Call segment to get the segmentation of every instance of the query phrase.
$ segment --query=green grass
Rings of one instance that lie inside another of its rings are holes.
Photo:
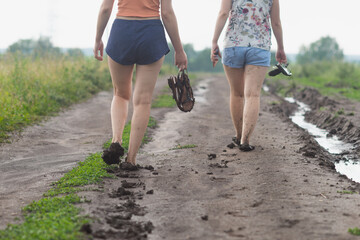
[[[198,146],[194,144],[182,145],[178,144],[180,145],[178,145],[175,147],[168,150],[172,150],[185,149],[193,148],[195,148]]]
[[[309,86],[318,89],[322,95],[331,96],[343,96],[350,99],[360,101],[360,66],[359,64],[343,62],[327,62],[323,61],[310,64],[298,65],[300,64],[290,65],[290,68],[294,76],[286,79],[289,84],[289,86],[284,89],[279,88],[277,92],[287,93],[285,92],[295,86]],[[269,81],[276,81],[280,79],[285,79],[281,74],[277,77],[273,78]]]
[[[61,179],[53,184],[54,187],[44,194],[44,196],[55,196],[60,194],[77,192],[87,190],[86,188],[77,188],[88,185],[100,183],[105,178],[112,178],[113,175],[108,174],[105,168],[108,167],[101,158],[101,154],[99,151],[98,153],[92,154],[86,158],[84,162],[79,162],[77,167],[74,168],[63,176]]]
[[[53,186],[49,191],[44,194],[44,198],[38,201],[34,201],[23,209],[24,221],[22,224],[11,224],[4,230],[0,230],[0,239],[9,240],[24,239],[28,240],[68,239],[83,239],[83,234],[79,231],[82,225],[91,221],[90,217],[81,216],[81,209],[75,205],[87,201],[74,194],[77,192],[91,190],[99,190],[97,186],[102,182],[104,178],[113,178],[113,175],[107,173],[106,168],[111,168],[111,166],[106,165],[101,158],[101,152],[90,154],[84,161],[79,162],[77,166],[67,173],[58,181],[52,184]],[[130,133],[131,123],[127,123],[123,135],[123,148],[128,149]],[[148,127],[154,128],[157,124],[155,119],[150,116]],[[143,143],[150,141],[147,132],[143,138]],[[103,147],[107,147],[111,143],[110,139]],[[85,186],[96,185],[96,186],[91,188]]]
[[[173,95],[165,94],[161,94],[155,99],[152,105],[152,108],[171,108],[176,106],[176,103],[172,96]]]
[[[88,217],[79,216],[81,210],[74,205],[83,201],[79,196],[72,194],[66,196],[50,198],[44,198],[36,202],[31,203],[23,209],[25,220],[23,224],[17,225],[10,225],[4,230],[0,230],[0,239],[5,240],[10,240],[23,239],[29,240],[67,239],[80,239],[82,236],[80,229],[82,225],[90,221]]]
[[[350,228],[349,227],[348,232],[353,235],[360,236],[360,229],[356,227],[352,229]]]
[[[344,190],[342,191],[337,191],[337,193],[344,194],[355,194],[358,192],[354,191]]]
[[[110,75],[106,63],[101,63],[90,58],[80,58],[72,59],[64,57],[44,59],[40,58],[35,59],[13,55],[9,55],[4,58],[0,58],[0,142],[4,142],[8,137],[8,133],[16,130],[20,130],[24,127],[30,125],[43,119],[44,117],[53,115],[65,107],[88,98],[101,90],[110,89],[111,85]]]

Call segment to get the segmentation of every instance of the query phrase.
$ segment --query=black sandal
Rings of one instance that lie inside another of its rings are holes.
[[[233,137],[232,140],[236,145],[240,146],[240,141],[237,137]]]
[[[269,76],[275,76],[281,73],[285,75],[286,76],[292,76],[292,75],[291,71],[287,68],[289,64],[280,64],[278,63],[273,70],[268,73]]]
[[[244,152],[246,152],[251,151],[255,149],[255,146],[250,145],[246,143],[244,144],[240,144],[239,149]]]
[[[102,156],[101,156],[105,163],[109,165],[114,164],[118,164],[120,163],[120,159],[119,158],[124,155],[124,148],[117,142],[113,143],[112,142],[109,148],[104,150]]]

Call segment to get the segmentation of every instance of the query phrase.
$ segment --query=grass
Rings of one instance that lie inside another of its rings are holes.
[[[152,108],[171,108],[176,106],[176,103],[172,96],[173,95],[165,94],[161,94],[155,99],[152,105]]]
[[[83,57],[83,58],[70,59],[65,57],[44,59],[42,58],[33,59],[29,57],[23,57],[15,55],[9,55],[0,59],[0,142],[7,142],[9,132],[20,130],[24,127],[44,119],[44,117],[53,115],[65,107],[88,98],[101,90],[110,89],[111,85],[110,75],[106,63],[101,63],[92,59]]]
[[[74,194],[77,192],[89,190],[99,190],[95,187],[90,189],[84,186],[95,184],[100,184],[104,178],[110,178],[114,177],[105,170],[110,167],[105,164],[101,158],[101,152],[89,155],[83,162],[79,162],[77,166],[67,173],[58,181],[52,184],[54,187],[44,194],[44,198],[33,202],[23,209],[24,221],[22,224],[9,224],[5,230],[0,230],[0,239],[9,240],[24,239],[28,240],[67,239],[82,239],[84,235],[80,232],[80,228],[86,223],[92,222],[90,218],[86,216],[81,216],[81,209],[75,205],[87,201]],[[127,123],[123,135],[123,148],[128,149],[130,133],[131,123]],[[155,119],[150,116],[148,127],[154,128],[157,124]],[[146,133],[142,143],[144,143],[150,140]],[[110,139],[103,147],[107,147],[111,142]]]
[[[360,229],[356,227],[352,229],[350,227],[348,230],[349,233],[356,236],[360,236]]]
[[[10,225],[4,230],[0,230],[0,239],[7,240],[24,239],[29,240],[34,239],[38,240],[57,239],[80,239],[82,235],[80,229],[83,224],[90,222],[90,218],[79,216],[81,210],[74,205],[83,201],[78,195],[70,194],[65,196],[50,198],[44,198],[36,202],[31,203],[23,209],[25,220],[23,224],[17,225]]]
[[[299,65],[297,64],[290,66],[291,70],[293,73],[293,77],[287,79],[290,85],[309,86],[318,89],[321,94],[327,96],[336,96],[340,95],[350,99],[360,101],[360,66],[359,64],[343,62],[328,62],[324,61],[310,64]],[[287,89],[278,89],[278,92],[286,93],[287,90],[294,86],[288,86]],[[285,78],[280,75],[279,76],[271,79],[271,81],[276,81]]]
[[[337,191],[337,193],[344,194],[355,194],[358,192],[354,191],[344,190],[342,191]]]
[[[182,145],[179,144],[175,147],[168,150],[175,150],[184,149],[195,148],[198,146],[194,144]]]

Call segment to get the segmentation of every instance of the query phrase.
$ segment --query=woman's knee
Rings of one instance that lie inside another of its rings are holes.
[[[133,103],[134,107],[139,106],[149,105],[150,107],[152,100],[152,95],[150,94],[142,93],[144,94],[134,95]]]
[[[244,91],[241,89],[231,89],[230,92],[231,97],[240,98],[244,98]]]
[[[258,91],[246,91],[244,95],[246,95],[243,97],[248,98],[260,98],[261,93]]]
[[[124,99],[129,101],[131,97],[131,89],[127,89],[114,87],[113,92],[114,96],[123,98]]]

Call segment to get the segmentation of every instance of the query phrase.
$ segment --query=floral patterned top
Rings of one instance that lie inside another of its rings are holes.
[[[236,46],[245,47],[253,47],[268,50],[270,50],[271,46],[271,36],[270,13],[273,1],[274,0],[232,0],[232,8],[230,12],[229,22],[228,25],[224,41],[224,47],[227,48]]]

